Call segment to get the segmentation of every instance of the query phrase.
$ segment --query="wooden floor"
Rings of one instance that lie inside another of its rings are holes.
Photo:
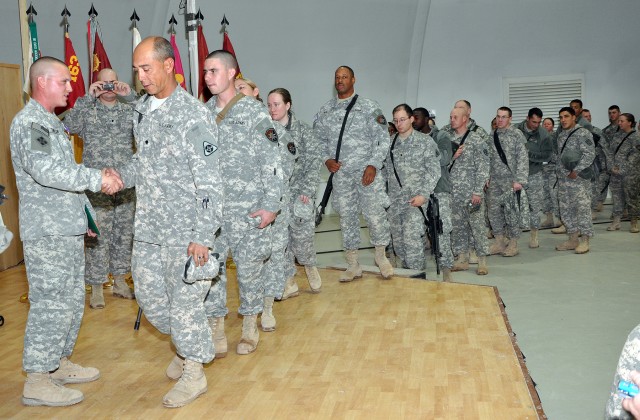
[[[0,418],[202,418],[221,419],[358,418],[377,419],[526,419],[545,418],[523,364],[495,288],[400,278],[384,281],[373,274],[365,274],[364,279],[346,284],[337,283],[338,271],[320,270],[324,281],[322,294],[301,293],[299,297],[274,304],[278,330],[270,333],[261,332],[258,350],[249,356],[239,356],[234,351],[241,332],[241,319],[236,315],[237,297],[235,281],[230,281],[230,313],[225,323],[230,350],[227,357],[215,361],[205,369],[209,391],[187,407],[179,409],[163,409],[162,396],[174,385],[163,373],[173,354],[168,337],[162,336],[144,319],[139,332],[132,330],[138,306],[135,302],[114,298],[106,290],[107,308],[100,310],[87,309],[72,361],[101,369],[102,379],[89,384],[67,385],[84,391],[85,401],[75,406],[64,408],[24,407],[20,401],[25,374],[21,371],[23,336],[28,304],[18,303],[19,295],[27,290],[24,265],[0,273],[0,313],[6,319],[0,337]],[[300,269],[298,279],[303,291],[309,289]]]

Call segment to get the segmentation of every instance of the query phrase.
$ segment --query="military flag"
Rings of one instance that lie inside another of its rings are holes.
[[[222,49],[230,53],[236,58],[236,62],[238,61],[232,44],[225,28],[224,33],[223,44]],[[240,69],[239,64],[237,64],[236,69],[236,78],[242,78],[242,74]]]
[[[170,41],[174,54],[175,60],[174,64],[175,76],[177,82],[186,90],[186,84],[185,77],[180,54],[175,38],[175,25],[177,22],[173,14],[169,22],[170,24]]]
[[[210,92],[205,88],[204,77],[204,62],[209,53],[208,47],[204,36],[200,19],[198,19],[197,37],[198,45],[198,52],[199,74],[198,93],[198,97],[201,101],[206,102],[211,96]]]

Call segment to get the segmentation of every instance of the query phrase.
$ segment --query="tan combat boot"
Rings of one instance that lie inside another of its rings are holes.
[[[83,383],[95,381],[100,378],[100,373],[98,369],[91,367],[83,367],[68,360],[67,356],[60,359],[59,368],[54,372],[50,374],[51,379],[61,384],[74,383]]]
[[[601,212],[603,209],[603,203],[602,201],[598,201],[595,209],[596,212]]]
[[[611,224],[608,228],[607,226],[607,231],[613,231],[620,230],[621,218],[621,216],[614,216]]]
[[[347,268],[345,272],[343,272],[339,279],[340,282],[349,282],[356,278],[362,277],[362,270],[359,264],[358,259],[358,250],[347,250],[346,253]]]
[[[289,298],[295,297],[299,295],[299,291],[297,283],[295,279],[295,275],[286,280],[285,289],[282,296],[279,300],[285,300]]]
[[[501,255],[505,257],[512,257],[518,255],[519,251],[517,245],[517,239],[513,238],[511,238],[507,246]]]
[[[26,381],[23,390],[22,403],[27,406],[67,406],[79,403],[84,399],[83,394],[81,391],[64,387],[60,382],[53,381],[49,373],[28,373]]]
[[[170,391],[163,397],[163,406],[170,408],[174,408],[181,407],[188,404],[207,391],[207,382],[202,363],[186,359],[185,358],[183,366],[183,372],[178,381]]]
[[[493,244],[490,246],[489,253],[491,255],[501,254],[505,251],[506,247],[504,240],[506,240],[505,239],[504,235],[495,235],[495,239]]]
[[[259,339],[259,332],[257,326],[257,315],[248,315],[244,316],[242,330],[242,334],[241,339],[237,346],[237,354],[242,355],[249,354],[256,350]]]
[[[451,272],[452,270],[448,268],[443,268],[442,271],[442,281],[445,282],[453,282],[453,280]]]
[[[173,380],[178,380],[181,376],[183,372],[183,368],[184,360],[177,354],[176,354],[166,369],[165,373],[167,377]]]
[[[575,253],[578,254],[584,254],[588,252],[589,252],[589,237],[585,235],[581,235],[579,239],[579,243],[577,247],[575,249]]]
[[[224,328],[225,317],[219,317],[217,318],[208,318],[209,323],[213,338],[215,353],[215,358],[224,358],[227,354],[228,346]]]
[[[533,229],[533,227],[530,231],[529,248],[539,248],[538,235],[538,229]]]
[[[560,244],[555,247],[557,251],[574,250],[575,250],[579,243],[578,240],[579,234],[580,233],[576,232],[569,235],[569,239],[566,241]]]
[[[375,256],[374,258],[376,266],[379,267],[381,274],[384,279],[389,279],[393,276],[394,272],[393,267],[387,258],[385,252],[385,246],[375,246]]]
[[[134,292],[130,288],[126,282],[124,273],[123,275],[118,275],[114,276],[114,283],[112,291],[113,295],[119,297],[126,299],[134,299],[135,297]]]
[[[567,233],[566,228],[566,227],[562,222],[558,227],[551,229],[551,232],[554,234],[562,234]]]
[[[477,276],[478,275],[486,275],[488,274],[488,270],[486,260],[486,256],[479,256],[478,259],[478,267],[476,271]]]
[[[547,212],[546,214],[545,212],[546,217],[545,221],[542,222],[541,225],[542,228],[553,228],[555,225],[553,214],[552,212]]]
[[[321,291],[322,281],[318,270],[316,266],[304,266],[306,275],[309,283],[310,291],[313,293],[320,293]]]
[[[639,233],[640,231],[640,230],[638,227],[638,220],[636,217],[632,217],[630,223],[630,232],[633,233]]]
[[[105,307],[105,303],[103,291],[103,288],[101,284],[97,285],[91,285],[90,308],[95,309],[101,309]]]
[[[467,252],[463,252],[456,257],[453,267],[452,266],[451,271],[463,271],[468,270],[469,266],[468,257],[469,254]]]
[[[263,331],[268,332],[276,330],[276,320],[273,314],[273,307],[274,297],[264,297],[263,311],[261,317],[261,327]]]
[[[471,249],[469,253],[469,264],[478,264],[478,257],[476,253],[475,249]]]

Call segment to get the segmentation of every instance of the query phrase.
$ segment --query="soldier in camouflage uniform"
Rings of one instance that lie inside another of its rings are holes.
[[[609,187],[605,184],[601,185],[601,180],[600,182],[602,172],[606,172],[607,157],[609,150],[609,143],[602,130],[598,127],[592,126],[591,130],[594,140],[596,155],[594,163],[596,171],[594,179],[592,179],[592,190],[591,197],[592,218],[595,219],[600,203],[606,199],[606,189]],[[581,114],[583,118],[591,124],[592,122],[592,116],[590,110],[586,109],[583,109]],[[602,197],[602,191],[604,190],[605,195]]]
[[[443,275],[442,280],[448,282],[453,281],[451,270],[453,266],[454,260],[451,241],[452,224],[451,217],[451,198],[452,188],[450,176],[448,168],[453,155],[452,150],[452,145],[453,141],[448,132],[438,129],[435,125],[430,127],[428,123],[428,111],[424,108],[414,108],[414,117],[413,128],[425,134],[425,130],[429,130],[431,138],[435,141],[440,153],[440,176],[434,190],[434,193],[438,200],[439,204],[440,217],[443,225],[443,232],[439,235],[438,239],[441,256],[440,257],[440,263]]]
[[[517,241],[521,234],[521,227],[517,220],[510,220],[506,215],[505,202],[499,198],[512,193],[516,194],[526,188],[528,180],[529,159],[526,144],[526,140],[521,131],[511,127],[512,111],[507,107],[499,107],[496,117],[498,128],[492,132],[490,143],[490,178],[487,193],[489,197],[489,217],[495,240],[489,251],[491,255],[500,254],[506,257],[518,255]],[[498,150],[499,143],[505,156],[501,156]]]
[[[285,277],[287,280],[282,299],[298,295],[298,287],[294,277],[296,273],[294,259],[304,266],[311,293],[319,293],[321,288],[321,278],[316,266],[317,262],[314,242],[315,224],[314,212],[315,208],[314,199],[318,182],[323,149],[310,126],[302,121],[297,119],[291,109],[292,102],[290,92],[283,88],[278,88],[271,91],[268,98],[268,106],[272,119],[279,124],[283,125],[295,143],[297,157],[289,183],[291,201],[288,208],[290,220],[288,232],[288,245],[286,249],[286,257],[288,261]]]
[[[485,139],[478,132],[468,128],[468,116],[464,109],[454,108],[451,112],[450,117],[451,127],[454,131],[452,138],[459,146],[453,156],[449,169],[452,188],[451,212],[452,216],[452,252],[457,256],[452,271],[468,270],[470,250],[473,248],[478,257],[477,275],[484,275],[488,274],[486,259],[488,252],[488,242],[485,232],[484,209],[484,188],[489,178],[489,153]]]
[[[29,72],[31,99],[15,117],[10,128],[10,140],[11,156],[20,197],[19,204],[20,235],[23,243],[30,302],[24,341],[23,368],[27,375],[22,401],[26,405],[66,406],[83,401],[82,392],[64,387],[62,384],[87,382],[99,379],[100,373],[96,368],[84,368],[67,360],[75,346],[84,311],[84,273],[85,263],[83,250],[84,234],[96,235],[88,229],[87,214],[96,217],[84,190],[114,192],[123,186],[119,178],[98,169],[92,169],[75,163],[72,146],[64,126],[54,113],[54,108],[66,106],[68,94],[72,91],[70,83],[71,76],[65,63],[50,57],[42,57],[32,65]]]
[[[539,108],[532,108],[529,111],[526,119],[514,127],[519,129],[526,138],[526,145],[529,161],[528,180],[526,188],[526,192],[529,205],[530,217],[530,235],[529,248],[539,248],[538,235],[538,231],[540,227],[540,213],[544,208],[543,196],[544,184],[543,165],[550,160],[553,152],[552,147],[551,140],[547,131],[541,125],[543,113]]]
[[[470,131],[475,132],[487,142],[489,138],[487,131],[476,123],[471,117],[471,110],[472,112],[470,101],[462,99],[455,102],[454,109],[461,109],[465,112],[467,120],[466,126]],[[443,126],[440,130],[448,133],[452,136],[454,136],[456,131],[451,124]]]
[[[622,403],[627,397],[618,391],[618,386],[620,381],[631,381],[634,377],[638,383],[638,371],[640,371],[640,325],[638,325],[629,334],[621,352],[611,388],[610,395],[605,408],[605,419],[610,420],[630,420],[638,417],[627,411],[630,407],[630,401]]]
[[[541,224],[541,228],[555,228],[555,224],[554,217],[559,218],[558,204],[557,200],[556,165],[556,153],[555,149],[556,141],[556,133],[554,129],[555,121],[548,117],[543,120],[543,126],[549,136],[549,140],[551,144],[552,152],[548,162],[543,163],[543,211],[546,218]]]
[[[265,263],[272,253],[272,223],[282,208],[283,182],[278,143],[278,135],[265,106],[255,99],[236,92],[234,84],[237,63],[234,57],[226,51],[218,50],[210,53],[204,63],[205,83],[214,96],[206,105],[217,119],[220,139],[220,151],[224,158],[221,165],[224,193],[224,221],[216,249],[225,261],[230,249],[237,268],[240,302],[238,311],[243,317],[242,336],[235,352],[244,355],[256,350],[259,339],[256,316],[264,310]],[[226,275],[222,275],[207,297],[207,312],[214,334],[215,343],[223,346],[226,354],[226,337],[224,333],[224,318],[227,314]]]
[[[629,158],[635,150],[634,144],[637,137],[635,127],[635,119],[632,114],[622,113],[618,120],[619,132],[615,134],[609,150],[611,158],[611,171],[609,188],[610,188],[613,204],[613,210],[612,212],[613,220],[611,224],[607,229],[609,231],[619,230],[621,219],[623,212],[627,207],[626,197],[624,192],[625,184],[627,184],[626,174],[630,171]]]
[[[118,81],[116,73],[111,69],[104,69],[98,73],[97,80],[89,88],[89,93],[78,100],[65,117],[64,122],[70,132],[79,134],[84,141],[83,162],[87,167],[96,168],[120,166],[129,161],[133,153],[133,134],[132,105],[118,101],[118,95],[128,102],[135,100],[136,96],[125,82]],[[125,281],[125,275],[131,270],[131,253],[133,237],[133,218],[135,210],[135,189],[126,189],[111,196],[100,193],[86,193],[97,214],[96,222],[100,229],[100,237],[86,239],[86,265],[85,282],[93,287],[89,307],[102,309],[105,305],[102,284],[107,282],[109,272],[114,276],[113,295],[131,300],[135,296]],[[104,82],[113,83],[113,90],[103,90]]]
[[[400,267],[418,270],[425,270],[424,234],[426,230],[425,219],[429,197],[433,192],[440,176],[440,152],[431,137],[413,129],[413,111],[406,103],[395,107],[393,111],[393,121],[399,131],[394,137],[383,167],[382,173],[388,185],[388,191],[391,204],[388,211],[394,251],[401,261]]]
[[[636,233],[640,232],[638,225],[638,220],[640,217],[640,137],[636,132],[633,136],[632,143],[633,151],[628,155],[627,168],[625,178],[624,189],[626,202],[628,207],[630,219],[630,233]]]
[[[596,200],[595,205],[591,208],[597,212],[601,212],[603,208],[603,204],[607,197],[609,189],[611,167],[610,166],[612,157],[611,152],[611,145],[615,136],[620,130],[618,123],[618,119],[620,115],[620,109],[618,105],[611,105],[608,109],[608,116],[610,124],[602,130],[603,137],[601,139],[601,151],[604,156],[600,155],[599,157],[602,165],[598,181],[597,195],[593,197],[592,201]]]
[[[590,132],[576,123],[576,114],[574,108],[564,107],[559,112],[561,131],[558,136],[557,143],[558,155],[556,169],[558,180],[558,198],[562,220],[569,236],[568,240],[556,246],[556,250],[574,250],[578,254],[589,252],[589,239],[594,233],[592,224],[590,207],[591,199],[591,180],[592,174],[590,167],[595,157],[595,151],[593,139]]]
[[[179,87],[174,76],[174,59],[172,45],[162,37],[150,37],[142,41],[134,51],[133,64],[137,76],[147,93],[137,103],[133,117],[137,151],[130,163],[120,170],[127,187],[135,186],[137,197],[135,220],[135,235],[132,257],[132,271],[138,301],[147,318],[161,333],[170,335],[177,352],[166,371],[168,377],[180,380],[162,399],[165,407],[181,407],[191,402],[208,389],[202,365],[214,359],[212,335],[204,308],[204,300],[212,284],[211,279],[188,283],[183,279],[187,257],[192,257],[194,265],[217,264],[210,255],[216,232],[221,225],[222,211],[222,188],[219,170],[220,154],[216,128],[210,113],[198,100]]]
[[[358,250],[360,243],[360,227],[359,214],[362,213],[368,225],[372,243],[375,248],[375,263],[379,267],[383,278],[388,279],[393,275],[393,269],[385,254],[385,247],[390,243],[390,231],[385,209],[390,205],[385,189],[383,177],[378,175],[389,148],[390,140],[387,129],[387,122],[376,102],[356,95],[354,91],[355,77],[353,70],[347,66],[340,66],[335,73],[335,86],[338,96],[322,106],[315,118],[314,129],[318,138],[324,145],[324,163],[333,175],[333,188],[332,207],[340,216],[340,222],[348,267],[339,280],[345,283],[363,275],[358,260]],[[339,161],[335,160],[337,147],[347,107],[355,100],[344,126]]]

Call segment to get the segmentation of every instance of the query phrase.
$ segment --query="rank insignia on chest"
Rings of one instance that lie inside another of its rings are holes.
[[[217,146],[211,143],[205,141],[203,144],[204,156],[209,156],[215,152],[218,148]]]
[[[265,131],[265,135],[269,141],[276,143],[278,142],[278,135],[276,131],[272,126]]]
[[[289,152],[293,155],[297,154],[296,153],[296,147],[294,143],[293,142],[289,142],[287,145],[287,148]]]

